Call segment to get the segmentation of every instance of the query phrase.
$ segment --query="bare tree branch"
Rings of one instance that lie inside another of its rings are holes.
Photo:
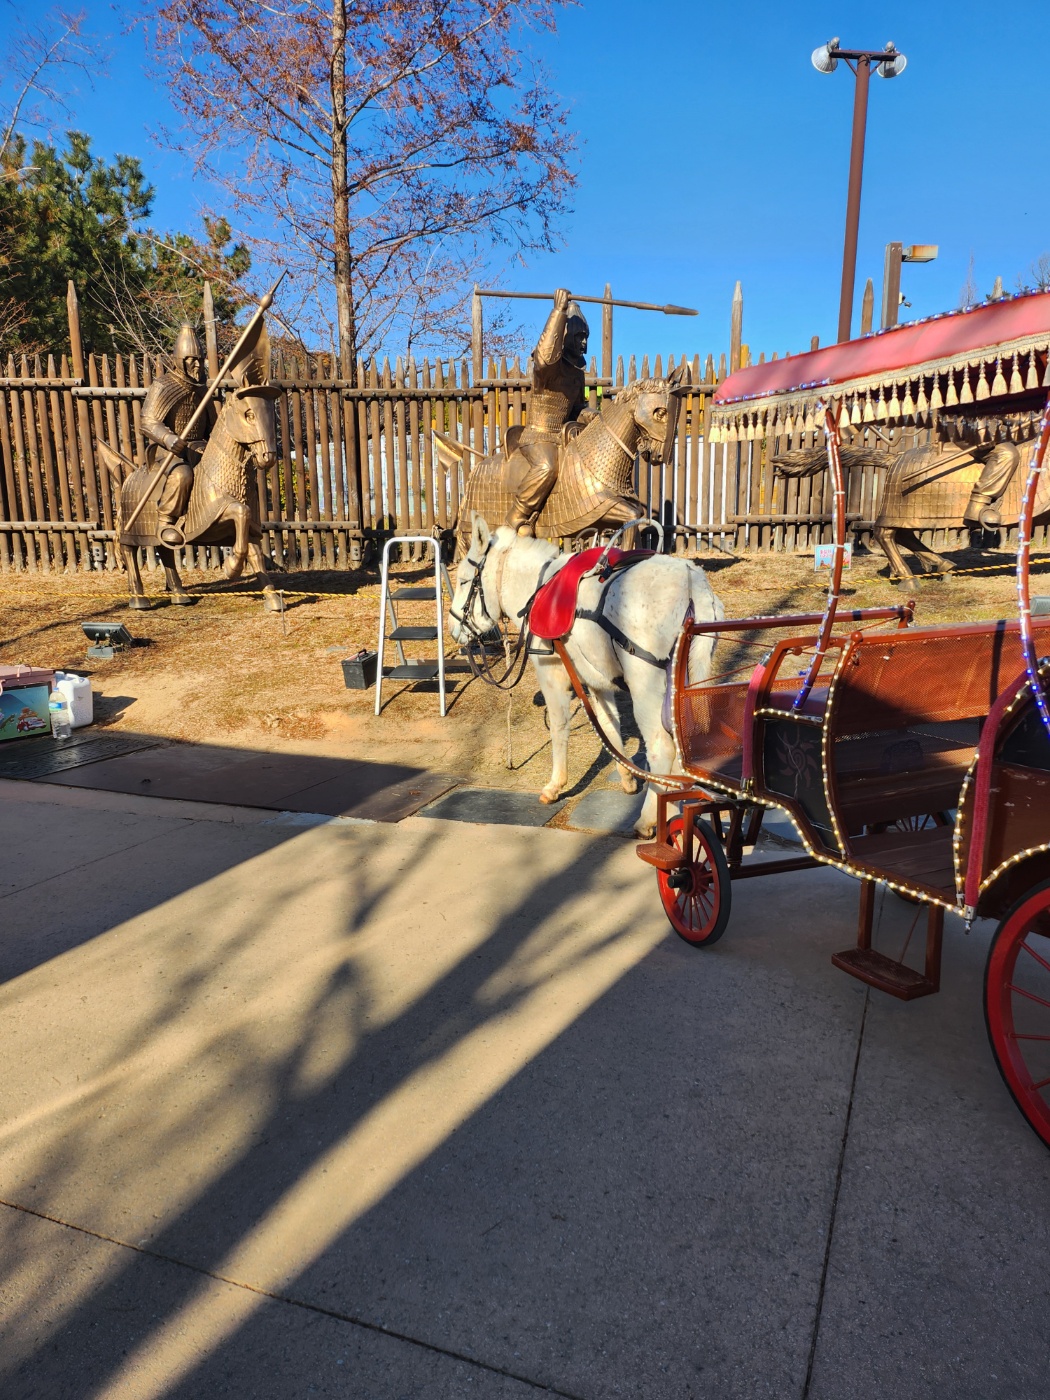
[[[575,188],[575,147],[565,111],[542,72],[522,55],[522,37],[531,29],[553,31],[558,10],[571,0],[231,0],[159,0],[144,17],[186,128],[165,138],[225,191],[256,251],[288,265],[301,296],[317,298],[312,320],[318,333],[336,323],[345,372],[352,373],[358,356],[372,354],[385,338],[400,333],[418,346],[464,330],[465,278],[501,248],[516,254],[557,246],[557,223]]]

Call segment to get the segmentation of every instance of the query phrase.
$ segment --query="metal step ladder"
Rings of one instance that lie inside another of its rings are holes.
[[[382,556],[380,616],[376,685],[375,715],[381,714],[383,679],[410,681],[438,680],[440,716],[446,715],[446,692],[443,589],[451,601],[453,591],[447,570],[441,558],[440,541],[430,536],[396,536],[385,543]],[[434,568],[434,583],[390,588],[390,550],[415,543],[422,544],[433,550]],[[435,626],[401,625],[397,615],[398,602],[432,600],[435,604]],[[408,661],[405,656],[404,642],[437,642],[437,661]],[[387,640],[393,642],[397,650],[398,663],[384,674],[384,651]]]

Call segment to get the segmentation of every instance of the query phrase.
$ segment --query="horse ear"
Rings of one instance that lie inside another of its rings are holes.
[[[669,387],[674,388],[678,386],[682,383],[687,366],[684,358],[675,368],[666,379]]]
[[[487,522],[480,513],[474,511],[472,515],[472,543],[482,550],[486,549],[491,539],[491,530]]]

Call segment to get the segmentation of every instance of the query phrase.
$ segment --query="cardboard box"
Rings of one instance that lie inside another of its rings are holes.
[[[53,671],[33,667],[0,664],[0,742],[21,738],[32,737],[50,733],[49,699],[53,678]]]

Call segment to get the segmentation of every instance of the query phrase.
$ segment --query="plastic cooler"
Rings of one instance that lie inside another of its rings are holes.
[[[0,664],[0,742],[50,733],[49,698],[53,680],[53,671],[27,666]]]

